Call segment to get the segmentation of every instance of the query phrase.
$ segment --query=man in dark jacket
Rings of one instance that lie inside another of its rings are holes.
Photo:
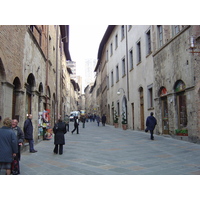
[[[66,132],[66,123],[64,122],[62,122],[61,118],[60,120],[59,118],[58,123],[55,124],[53,129],[54,135],[55,133],[54,140],[55,147],[53,151],[56,154],[58,154],[58,145],[59,147],[59,153],[60,155],[63,154],[63,146],[65,143],[65,139],[64,135]]]
[[[151,138],[149,139],[154,140],[153,132],[157,123],[157,121],[155,117],[153,116],[153,112],[152,112],[151,111],[150,116],[147,117],[146,122],[146,127],[147,125],[146,131],[150,130]]]
[[[34,146],[33,133],[32,117],[32,114],[28,114],[27,119],[26,121],[25,119],[24,126],[23,130],[24,128],[25,139],[28,140],[29,144],[30,153],[34,153],[38,151],[34,149]]]
[[[3,126],[4,127],[0,128],[0,170],[2,169],[6,169],[6,174],[9,175],[11,174],[11,163],[13,159],[14,155],[15,157],[17,153],[17,138],[14,132],[11,128],[12,120],[8,118],[5,118],[3,122]]]

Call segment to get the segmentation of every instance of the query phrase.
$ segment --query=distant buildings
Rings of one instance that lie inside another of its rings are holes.
[[[96,59],[86,59],[85,61],[84,72],[85,86],[86,86],[94,82],[95,80],[95,74],[94,69],[96,65],[97,61]]]

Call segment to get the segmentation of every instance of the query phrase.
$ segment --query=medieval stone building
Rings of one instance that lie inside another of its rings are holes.
[[[70,112],[70,99],[69,95],[74,95],[70,88],[74,88],[70,80],[70,75],[71,71],[66,64],[66,60],[71,60],[68,46],[69,44],[69,26],[63,25],[14,25],[10,26],[0,26],[0,106],[0,114],[3,118],[7,117],[19,119],[19,124],[22,128],[27,114],[31,113],[33,115],[34,137],[36,142],[41,136],[38,130],[38,121],[39,115],[43,115],[44,123],[48,122],[48,126],[52,126],[61,114],[62,117]]]

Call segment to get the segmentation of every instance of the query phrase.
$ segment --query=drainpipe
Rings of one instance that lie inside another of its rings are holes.
[[[55,112],[56,110],[55,117],[56,117],[55,121],[57,121],[58,117],[58,35],[59,25],[57,25],[56,28],[56,94],[55,92],[56,95],[55,102],[56,100],[55,105],[56,105]]]
[[[47,94],[48,92],[48,72],[49,64],[48,66],[49,58],[49,25],[47,25],[47,40],[46,38],[47,45],[47,49],[46,47],[47,52],[46,57],[47,55],[46,60],[46,88],[45,86],[46,90],[46,99],[45,97],[46,108],[48,108]]]
[[[128,33],[127,26],[126,24],[126,56],[127,70],[127,98],[129,102],[129,65],[128,62],[129,64],[128,59],[128,35],[127,31]]]

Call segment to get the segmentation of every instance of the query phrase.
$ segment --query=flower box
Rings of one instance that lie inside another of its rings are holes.
[[[188,136],[188,130],[186,129],[176,129],[175,131],[176,135],[181,136]]]

